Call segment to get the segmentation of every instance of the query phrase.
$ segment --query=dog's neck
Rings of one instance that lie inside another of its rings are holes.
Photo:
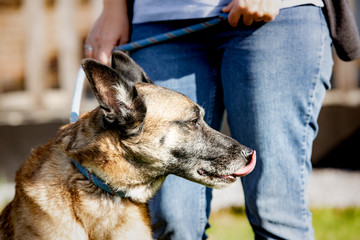
[[[95,175],[105,184],[100,184],[104,186],[108,185],[109,189],[122,192],[126,198],[138,203],[144,203],[154,196],[160,187],[165,178],[165,174],[160,176],[151,173],[146,164],[140,168],[139,164],[135,164],[136,160],[129,159],[134,155],[129,156],[129,153],[134,152],[129,148],[123,149],[127,145],[119,140],[116,132],[106,131],[101,127],[101,109],[96,107],[93,111],[83,114],[77,122],[66,125],[61,128],[56,139],[56,143],[67,159],[73,158],[77,163],[81,163],[81,167],[86,170],[81,173],[88,179]],[[106,171],[103,169],[106,164]],[[101,187],[93,183],[96,186]]]
[[[87,179],[98,187],[107,192],[113,195],[115,195],[123,198],[127,197],[126,193],[123,191],[116,191],[110,186],[109,186],[102,180],[95,175],[93,174],[84,167],[82,165],[72,158],[71,159],[71,160],[77,168]]]
[[[122,190],[115,190],[114,188],[107,184],[100,178],[91,172],[75,160],[72,158],[70,158],[73,163],[79,171],[81,173],[91,182],[96,186],[108,193],[114,196],[118,196],[118,197],[131,199],[132,201],[140,203],[145,203],[149,201],[155,194],[161,186],[164,180],[165,180],[165,176],[155,179],[151,182],[147,184],[135,186],[131,188],[127,187]]]

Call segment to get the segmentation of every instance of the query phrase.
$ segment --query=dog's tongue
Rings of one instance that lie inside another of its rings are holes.
[[[238,177],[242,177],[248,175],[254,168],[256,164],[256,151],[253,151],[252,156],[250,161],[245,167],[241,168],[237,171],[233,174]]]

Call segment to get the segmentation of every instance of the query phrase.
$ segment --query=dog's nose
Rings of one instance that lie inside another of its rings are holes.
[[[253,153],[253,150],[249,148],[246,148],[242,150],[242,154],[245,159],[249,162],[251,161]]]

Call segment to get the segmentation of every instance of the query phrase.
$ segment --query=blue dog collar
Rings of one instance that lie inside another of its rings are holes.
[[[115,195],[123,198],[127,196],[126,195],[124,192],[120,191],[116,191],[114,190],[103,181],[95,175],[93,174],[72,158],[71,159],[71,160],[82,174],[90,181],[103,190],[113,195]]]

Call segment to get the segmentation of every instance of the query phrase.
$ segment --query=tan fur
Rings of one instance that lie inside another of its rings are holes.
[[[223,187],[235,182],[235,177],[247,174],[255,164],[245,167],[253,156],[252,151],[234,140],[210,128],[203,119],[204,111],[188,98],[176,92],[150,84],[143,70],[122,52],[113,55],[112,68],[91,60],[83,60],[83,66],[100,106],[90,112],[83,114],[77,122],[63,126],[59,131],[56,138],[33,151],[16,174],[16,191],[14,199],[2,212],[0,218],[0,240],[10,239],[105,239],[109,240],[114,239],[152,239],[149,216],[146,203],[157,192],[167,175],[172,174],[212,187]],[[72,162],[72,158],[101,179],[114,190],[125,192],[125,197],[115,196],[99,188],[85,177]]]
[[[70,159],[71,155],[81,162],[92,161],[101,164],[107,157],[112,158],[119,153],[115,150],[118,146],[112,143],[111,134],[104,133],[98,136],[99,151],[92,148],[93,143],[85,140],[94,138],[96,130],[91,122],[99,110],[83,115],[80,121],[63,127],[59,132],[58,142],[61,146],[73,144],[81,150],[75,153],[66,154],[66,149],[59,148],[53,140],[35,150],[19,170],[16,177],[16,192],[14,200],[3,210],[0,219],[0,239],[151,239],[151,234],[149,218],[145,203],[137,203],[125,198],[116,197],[105,193],[92,184],[75,168]],[[119,171],[117,166],[114,170],[111,166],[107,166],[108,171]],[[124,165],[123,169],[129,167]]]
[[[148,114],[145,121],[146,125],[144,132],[138,137],[129,141],[120,142],[116,132],[99,129],[101,112],[99,108],[85,114],[76,122],[62,127],[59,131],[57,139],[53,140],[33,151],[17,173],[16,180],[16,194],[14,199],[3,211],[0,218],[0,239],[151,239],[151,233],[149,217],[145,202],[156,192],[165,178],[161,178],[152,183],[138,177],[144,174],[141,169],[134,167],[132,162],[122,160],[126,154],[123,147],[136,148],[139,141],[149,152],[154,150],[150,143],[165,133],[161,130],[170,119],[176,119],[176,115],[182,113],[193,103],[183,95],[171,96],[173,92],[153,85],[145,84],[137,84],[138,89],[147,101],[153,102],[148,105]],[[71,162],[70,157],[75,159],[85,167],[90,168],[96,175],[120,189],[138,189],[141,194],[141,198],[132,197],[135,201],[110,195],[99,189],[88,181]],[[169,115],[158,111],[160,105],[165,105],[170,110],[177,106],[178,112],[169,110]],[[151,190],[145,190],[149,184],[159,185]]]

